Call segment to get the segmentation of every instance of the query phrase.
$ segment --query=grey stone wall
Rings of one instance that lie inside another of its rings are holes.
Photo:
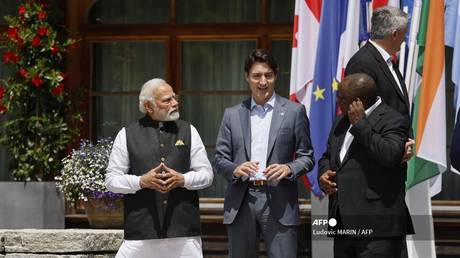
[[[50,230],[30,229],[24,229],[22,230],[0,230],[0,258],[29,258],[33,257],[42,258],[62,258],[66,257],[71,258],[97,258],[114,257],[123,240],[123,230],[103,230],[81,229]]]
[[[65,224],[63,194],[57,190],[55,182],[0,182],[0,194],[1,198],[0,207],[0,229],[15,229],[30,228],[53,229],[63,229]]]

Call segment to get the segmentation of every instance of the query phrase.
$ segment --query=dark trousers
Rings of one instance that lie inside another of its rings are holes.
[[[248,191],[238,212],[237,216],[232,224],[228,225],[229,249],[229,258],[258,258],[260,237],[261,235],[264,240],[267,252],[269,258],[297,258],[297,226],[286,226],[281,224],[275,219],[270,211],[269,201],[267,197],[266,186],[259,187],[249,187]]]

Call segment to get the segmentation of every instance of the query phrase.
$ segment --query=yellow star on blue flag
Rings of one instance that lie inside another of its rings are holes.
[[[321,89],[318,84],[316,88],[316,89],[313,93],[314,96],[315,94],[315,101],[317,101],[321,99],[323,100],[325,99],[324,94],[325,89],[323,89],[325,88]]]
[[[335,79],[333,79],[332,88],[333,91],[338,91],[338,86],[339,84],[337,80]]]

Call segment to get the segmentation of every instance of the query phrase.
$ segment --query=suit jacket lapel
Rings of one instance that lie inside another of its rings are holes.
[[[245,99],[242,103],[241,109],[239,111],[240,122],[242,129],[244,143],[246,154],[248,160],[252,157],[250,156],[251,152],[251,129],[250,112],[251,98]]]
[[[366,46],[367,45],[369,50],[374,57],[378,63],[380,68],[391,83],[398,95],[407,105],[408,107],[407,98],[407,90],[405,90],[404,84],[400,79],[401,88],[403,88],[403,93],[399,87],[386,62],[376,48],[369,42],[367,42]],[[398,73],[399,73],[398,69],[394,69],[396,73],[398,78],[399,78]],[[393,67],[395,67],[394,65],[393,63]]]
[[[286,101],[281,98],[277,95],[275,95],[275,103],[272,115],[272,117],[269,134],[269,139],[267,151],[267,162],[269,158],[274,146],[280,127],[284,120],[284,118],[286,113],[285,108]]]
[[[403,100],[408,110],[411,110],[409,109],[408,94],[407,89],[403,78],[401,73],[400,73],[399,69],[395,69],[395,72],[400,82],[402,90],[404,95]],[[394,62],[393,65],[395,65]]]
[[[344,116],[341,117],[339,122],[338,123],[334,132],[335,142],[333,148],[335,152],[330,154],[333,158],[336,165],[336,167],[340,167],[343,162],[340,161],[340,151],[344,141],[349,125],[348,117],[344,115]]]

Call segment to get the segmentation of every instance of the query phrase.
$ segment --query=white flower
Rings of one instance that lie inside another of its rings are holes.
[[[61,171],[61,175],[54,177],[57,182],[57,187],[63,191],[66,196],[66,199],[72,203],[79,199],[82,200],[87,201],[87,195],[94,191],[107,192],[104,181],[109,158],[113,142],[111,139],[102,139],[97,142],[97,144],[92,144],[87,140],[82,141],[79,149],[74,149],[71,154],[70,154],[62,160],[63,168]]]

